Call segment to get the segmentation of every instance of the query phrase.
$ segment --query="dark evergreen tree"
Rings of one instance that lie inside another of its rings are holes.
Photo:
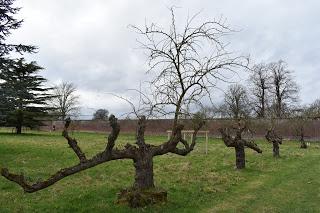
[[[1,0],[0,3],[0,73],[2,73],[2,70],[6,67],[8,63],[12,63],[9,54],[12,52],[17,52],[21,54],[25,52],[31,53],[35,52],[36,48],[35,46],[18,44],[12,44],[7,42],[7,39],[10,35],[12,30],[18,29],[22,24],[24,20],[19,20],[13,17],[19,12],[20,8],[13,6],[15,0]],[[0,125],[5,125],[5,119],[7,115],[6,113],[8,109],[13,107],[11,101],[6,99],[4,88],[0,87]]]
[[[35,46],[18,44],[12,44],[6,42],[7,38],[11,33],[12,29],[13,30],[17,29],[22,26],[23,20],[17,20],[12,16],[16,15],[20,8],[12,6],[15,0],[1,0],[0,5],[0,54],[1,64],[5,62],[7,58],[6,57],[11,53],[9,52],[15,51],[19,53],[28,52],[33,52],[37,49],[36,48]]]
[[[52,96],[48,93],[51,88],[47,88],[42,85],[47,80],[37,73],[44,68],[38,66],[36,62],[27,63],[23,58],[15,60],[12,60],[4,65],[0,77],[1,81],[0,86],[2,90],[2,96],[4,96],[6,102],[2,112],[6,115],[4,120],[6,125],[16,127],[16,133],[20,134],[23,126],[33,128],[39,126],[41,123],[41,117],[45,116],[50,109],[46,103]]]

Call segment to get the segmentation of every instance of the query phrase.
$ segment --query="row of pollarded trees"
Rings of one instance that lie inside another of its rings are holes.
[[[288,70],[286,62],[280,60],[280,61],[272,63],[255,65],[251,70],[251,75],[248,81],[249,85],[247,89],[244,85],[237,84],[231,85],[225,93],[224,102],[217,109],[211,109],[212,117],[230,117],[236,119],[248,119],[253,118],[268,119],[272,122],[273,119],[279,119],[288,118],[292,119],[291,127],[292,127],[301,144],[301,148],[307,148],[305,141],[305,132],[307,120],[316,119],[320,117],[320,101],[318,100],[307,106],[298,106],[298,102],[299,90],[297,85],[293,78],[292,71]],[[274,125],[268,131],[269,140],[274,146],[274,154],[278,156],[279,145],[282,139],[275,134],[274,129]]]
[[[244,136],[246,133],[253,134],[250,128],[250,124],[249,120],[243,120],[239,119],[237,123],[237,128],[231,125],[226,128],[220,128],[219,130],[221,134],[223,142],[227,147],[231,147],[235,148],[236,160],[236,168],[241,169],[245,168],[245,146],[259,153],[262,153],[262,151],[254,141],[252,140],[245,139]],[[282,144],[283,138],[277,133],[276,129],[277,125],[275,124],[275,120],[271,119],[271,126],[266,130],[265,139],[272,145],[273,149],[273,157],[280,157],[280,145]],[[308,148],[307,144],[305,141],[305,134],[306,122],[308,121],[308,117],[304,116],[298,116],[292,121],[292,126],[295,130],[300,142],[300,148],[304,149]]]
[[[233,127],[232,129],[229,128],[220,128],[219,130],[222,136],[222,139],[224,143],[227,147],[232,147],[235,149],[236,163],[236,167],[237,169],[241,169],[245,168],[245,149],[246,147],[251,149],[257,152],[258,153],[262,153],[262,149],[260,149],[258,145],[252,140],[244,139],[243,135],[246,131],[250,131],[247,126],[245,122],[245,124],[241,124],[240,120],[237,127]],[[274,130],[275,129],[271,129],[267,131],[266,136],[265,136],[268,142],[273,144],[273,155],[274,157],[278,157],[280,156],[279,151],[279,144],[282,144],[282,138],[277,135]],[[233,137],[231,133],[232,130],[236,131],[234,136]]]
[[[244,138],[244,134],[251,131],[249,126],[247,122],[239,119],[236,127],[220,128],[219,130],[222,136],[222,140],[227,147],[232,147],[235,149],[236,161],[236,168],[241,169],[245,168],[245,147],[249,148],[259,153],[262,153],[262,150],[258,146],[253,140],[249,140]],[[280,157],[280,150],[279,145],[282,145],[283,138],[279,135],[275,129],[274,123],[271,128],[266,131],[265,138],[268,142],[272,144],[273,148],[273,157]],[[305,149],[308,147],[304,139],[305,135],[304,134],[304,120],[300,120],[295,123],[298,137],[299,135],[299,140],[301,144],[299,148]]]

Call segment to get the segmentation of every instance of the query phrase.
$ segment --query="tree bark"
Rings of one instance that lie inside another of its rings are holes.
[[[302,126],[301,128],[300,132],[301,130],[300,135],[300,141],[301,145],[300,148],[306,149],[307,147],[307,145],[304,139],[304,129]]]
[[[245,127],[240,128],[240,124],[237,130],[236,135],[234,138],[229,134],[228,129],[222,129],[220,128],[219,130],[222,136],[223,141],[227,147],[233,147],[235,148],[236,160],[236,167],[237,169],[241,169],[245,168],[245,147],[247,147],[254,150],[259,153],[262,153],[262,151],[257,145],[257,144],[252,141],[249,141],[242,139],[242,132],[247,128]]]
[[[134,160],[135,174],[135,181],[133,187],[139,189],[145,189],[154,188],[153,169],[153,161],[152,156],[149,156],[149,153],[145,153],[144,155],[143,153],[143,157],[136,160]]]
[[[301,145],[300,148],[306,149],[307,147],[307,145],[305,141],[304,140],[303,135],[300,140]]]
[[[266,138],[268,142],[273,144],[273,156],[276,157],[280,157],[279,150],[279,144],[282,144],[282,137],[278,136],[275,132],[274,129],[269,129],[267,132],[267,133],[265,137]]]
[[[17,115],[16,133],[17,134],[21,134],[22,132],[23,117],[23,115],[21,111],[20,110],[18,111],[16,117]]]
[[[273,156],[276,157],[280,157],[279,150],[279,143],[275,142],[273,142]]]
[[[22,126],[21,125],[17,125],[16,128],[16,134],[21,134],[22,132]]]
[[[243,145],[238,145],[240,146],[235,146],[236,162],[236,167],[237,169],[241,169],[245,168],[245,149]]]

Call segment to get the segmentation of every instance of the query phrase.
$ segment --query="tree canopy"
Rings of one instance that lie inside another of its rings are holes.
[[[108,120],[109,111],[106,109],[98,109],[93,115],[93,120]]]

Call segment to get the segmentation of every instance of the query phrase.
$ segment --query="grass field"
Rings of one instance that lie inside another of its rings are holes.
[[[272,156],[272,145],[262,141],[257,141],[264,151],[261,156],[248,149],[246,150],[247,162],[247,168],[242,171],[234,170],[234,150],[226,147],[221,140],[210,139],[208,155],[204,155],[204,141],[200,139],[195,150],[187,158],[170,154],[154,158],[155,185],[168,190],[168,203],[139,209],[133,209],[115,204],[117,192],[121,189],[129,186],[133,183],[134,171],[131,160],[112,161],[67,178],[48,188],[32,194],[25,194],[19,186],[0,177],[0,212],[121,212],[320,212],[320,146],[316,144],[305,150],[300,149],[297,142],[285,142],[280,148],[281,158],[275,160]],[[23,173],[34,181],[40,178],[44,179],[61,168],[73,165],[78,162],[76,157],[63,138],[57,133],[36,132],[19,136],[6,133],[0,133],[0,167],[7,167],[14,173]],[[90,133],[74,133],[81,147],[90,156],[103,149],[105,145],[106,135]],[[117,142],[120,147],[134,139],[134,135],[121,135]],[[151,143],[162,143],[167,137],[151,136],[146,139]]]

